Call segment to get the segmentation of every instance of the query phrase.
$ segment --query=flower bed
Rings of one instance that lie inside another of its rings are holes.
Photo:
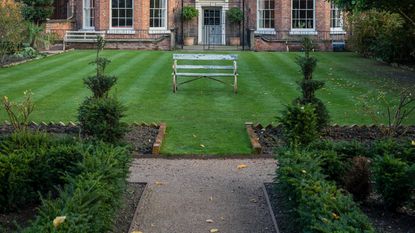
[[[154,154],[154,147],[157,146],[159,152],[162,141],[163,143],[165,129],[166,127],[164,123],[158,125],[154,123],[150,124],[144,123],[135,123],[130,125],[128,131],[124,137],[124,141],[129,144],[132,148],[134,154],[141,155],[145,155]],[[80,129],[77,124],[72,122],[66,123],[61,122],[57,123],[51,122],[48,123],[44,122],[39,124],[34,122],[29,124],[29,129],[32,131],[40,131],[55,134],[61,135],[78,136],[80,135]],[[0,125],[0,135],[7,135],[13,132],[13,127],[8,124]]]
[[[371,142],[385,138],[384,134],[385,126],[359,126],[355,125],[349,126],[341,126],[335,125],[324,129],[320,138],[321,140],[344,141],[357,141],[366,143],[370,144]],[[255,132],[255,136],[258,140],[261,146],[261,150],[263,154],[273,154],[276,148],[285,146],[284,138],[283,133],[283,129],[281,125],[274,126],[270,125],[263,127],[260,123],[252,126]],[[401,127],[399,130],[400,134],[394,138],[408,141],[415,139],[415,126],[408,126],[406,127]]]

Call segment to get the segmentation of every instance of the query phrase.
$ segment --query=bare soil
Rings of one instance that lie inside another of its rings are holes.
[[[114,231],[113,229],[112,233],[128,233],[133,218],[141,197],[144,191],[146,184],[144,183],[137,183],[129,182],[125,191],[122,202],[122,207],[118,212],[116,217]]]
[[[405,213],[398,213],[389,211],[384,209],[384,207],[378,204],[374,203],[366,203],[361,206],[362,211],[368,216],[375,228],[378,233],[415,233],[415,217]]]
[[[154,143],[157,136],[159,127],[151,125],[140,125],[136,126],[130,126],[128,132],[125,136],[124,140],[131,145],[134,152],[138,154],[142,154],[144,155],[152,153],[152,147]],[[65,135],[80,136],[81,134],[79,126],[75,125],[68,125],[54,124],[52,123],[47,125],[41,124],[40,125],[32,124],[29,125],[29,129],[33,131],[40,131],[58,135]],[[13,130],[12,125],[0,125],[0,136],[10,134]]]
[[[279,233],[297,233],[302,231],[295,222],[293,217],[295,214],[294,210],[287,204],[287,201],[284,196],[275,189],[273,183],[264,183],[271,205],[273,211],[278,225]]]
[[[379,139],[385,138],[385,127],[379,126],[332,126],[323,130],[323,134],[320,138],[321,140],[344,141],[351,141],[355,140],[360,142],[369,143]],[[281,147],[285,145],[283,131],[283,129],[281,125],[274,127],[268,127],[264,128],[260,126],[258,127],[254,127],[255,132],[258,136],[264,154],[273,154],[273,152],[276,148]],[[407,126],[406,128],[402,127],[398,130],[398,134],[395,138],[404,140],[405,139],[409,140],[415,138],[415,126]]]
[[[19,227],[25,227],[29,226],[30,221],[35,219],[33,218],[35,218],[38,205],[30,205],[25,208],[19,210],[19,211],[6,214],[1,214],[0,212],[0,231],[1,233],[6,232],[10,233],[11,232],[15,232],[17,229],[17,223]]]

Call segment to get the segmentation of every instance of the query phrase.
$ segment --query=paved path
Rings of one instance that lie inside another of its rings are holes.
[[[239,159],[179,160],[157,159],[135,159],[131,171],[130,181],[139,182],[148,182],[149,186],[142,199],[131,230],[139,230],[145,233],[205,233],[214,228],[218,229],[220,233],[273,233],[272,222],[261,187],[262,183],[272,181],[276,166],[274,159],[249,159],[243,160]],[[241,169],[236,167],[243,163],[248,167]],[[208,224],[208,219],[214,221]]]

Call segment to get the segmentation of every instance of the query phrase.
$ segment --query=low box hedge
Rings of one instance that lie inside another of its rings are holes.
[[[278,157],[279,167],[277,170],[277,189],[286,196],[286,199],[295,211],[293,224],[297,226],[301,232],[318,232],[322,233],[345,232],[374,232],[374,228],[355,202],[353,201],[351,196],[343,192],[337,188],[334,182],[327,181],[321,170],[321,159],[319,156],[309,152],[285,150],[280,152]]]
[[[100,143],[93,145],[83,145],[81,150],[82,160],[75,167],[80,172],[76,175],[67,174],[64,178],[67,182],[64,187],[59,192],[59,198],[55,199],[43,199],[41,207],[39,209],[39,214],[31,226],[21,231],[22,233],[55,232],[78,232],[82,233],[107,232],[113,230],[113,223],[116,211],[121,204],[122,193],[125,188],[129,165],[131,158],[126,148],[113,146],[107,144]]]

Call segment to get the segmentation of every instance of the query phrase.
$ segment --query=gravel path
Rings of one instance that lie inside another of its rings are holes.
[[[227,159],[191,160],[186,159],[180,160],[158,159],[135,159],[131,168],[130,181],[139,182],[148,182],[148,188],[145,192],[130,230],[138,230],[144,233],[201,233],[208,232],[212,229],[218,229],[220,233],[274,233],[272,222],[261,187],[262,183],[272,181],[276,166],[275,159]],[[240,164],[248,165],[246,168],[237,169]],[[205,220],[214,221],[210,223]]]

